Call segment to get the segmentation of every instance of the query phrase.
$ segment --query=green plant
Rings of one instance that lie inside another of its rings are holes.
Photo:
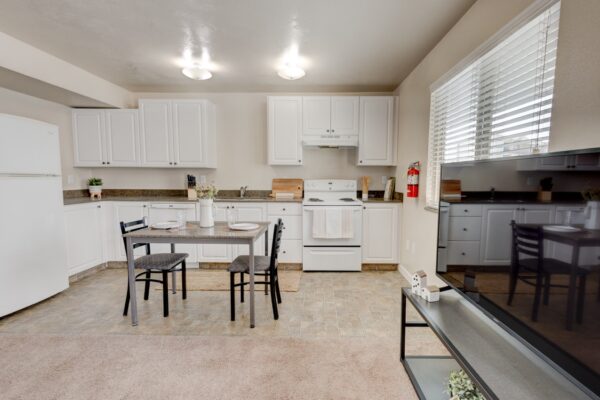
[[[585,200],[590,201],[600,201],[600,188],[588,188],[581,192],[581,193]]]
[[[103,182],[101,178],[92,177],[88,179],[88,186],[102,186],[103,184]]]
[[[542,191],[551,191],[553,187],[553,181],[552,177],[546,177],[540,180],[540,187]]]
[[[199,199],[213,199],[217,196],[218,190],[215,185],[210,184],[212,185],[197,186],[196,189],[197,194]]]
[[[451,397],[456,397],[460,400],[486,400],[482,394],[475,386],[471,380],[466,373],[462,370],[457,371],[452,371],[449,376],[448,381],[448,392]]]

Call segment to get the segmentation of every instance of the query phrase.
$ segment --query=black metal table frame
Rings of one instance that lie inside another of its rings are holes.
[[[426,398],[409,364],[406,360],[419,358],[436,359],[454,359],[471,379],[477,387],[484,395],[487,399],[499,399],[471,367],[468,362],[461,357],[460,354],[441,330],[434,325],[431,325],[426,322],[416,321],[406,321],[406,301],[408,299],[422,318],[426,321],[426,317],[420,310],[410,297],[406,296],[406,291],[410,291],[410,288],[402,288],[401,309],[400,352],[400,361],[404,367],[415,390],[418,396],[422,400]],[[450,353],[452,356],[444,355],[417,356],[419,355],[406,356],[405,350],[406,336],[406,327],[426,328],[427,327],[433,331]]]

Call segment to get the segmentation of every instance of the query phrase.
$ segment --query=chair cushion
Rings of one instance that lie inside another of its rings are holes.
[[[176,266],[186,259],[189,255],[186,253],[156,253],[158,254],[153,254],[142,256],[136,259],[134,263],[135,268],[145,269],[168,270]]]
[[[249,272],[249,256],[245,255],[246,256],[239,256],[232,262],[228,268],[228,272],[234,272],[238,273],[243,272]],[[265,271],[269,269],[270,261],[270,256],[254,256],[255,264],[255,272]]]

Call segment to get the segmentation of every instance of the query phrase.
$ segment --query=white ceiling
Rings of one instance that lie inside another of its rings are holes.
[[[470,7],[475,0],[169,0],[0,0],[0,30],[114,83],[133,91],[386,91],[394,89]],[[213,79],[206,81],[193,81],[183,76],[176,62],[188,47],[199,58],[202,49],[207,49],[216,68]],[[285,81],[278,77],[275,70],[284,52],[293,42],[298,45],[307,76],[297,81]]]

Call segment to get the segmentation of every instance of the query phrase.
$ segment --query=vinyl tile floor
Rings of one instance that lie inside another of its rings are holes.
[[[0,333],[22,334],[161,335],[208,335],[298,337],[376,337],[399,338],[401,288],[408,285],[399,272],[326,273],[322,272],[303,273],[299,292],[282,292],[282,302],[279,306],[280,317],[278,321],[273,320],[270,298],[259,291],[256,295],[256,328],[250,330],[248,300],[241,304],[236,296],[236,321],[229,320],[229,291],[188,291],[187,300],[181,300],[181,291],[170,295],[170,315],[166,319],[162,315],[162,291],[151,289],[149,301],[143,301],[143,283],[137,283],[139,325],[134,327],[129,317],[122,316],[126,287],[126,269],[104,269],[71,284],[70,288],[47,300],[14,314],[0,319]],[[437,340],[429,329],[419,329],[414,333],[425,351],[429,342]],[[419,319],[416,311],[409,307],[409,320]]]

